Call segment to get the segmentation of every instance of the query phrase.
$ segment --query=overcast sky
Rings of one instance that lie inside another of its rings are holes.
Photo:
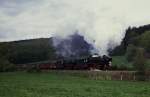
[[[64,37],[78,30],[88,41],[94,40],[97,47],[104,46],[99,44],[104,44],[112,40],[117,43],[120,43],[124,33],[125,29],[129,26],[136,26],[148,24],[150,23],[150,0],[0,0],[0,41],[8,41],[24,39],[36,38],[45,37],[49,37],[57,35]]]

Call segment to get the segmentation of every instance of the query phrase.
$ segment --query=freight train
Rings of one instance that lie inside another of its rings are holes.
[[[92,56],[80,58],[70,58],[55,60],[51,61],[39,62],[27,64],[19,65],[19,68],[26,69],[30,68],[34,68],[38,69],[37,68],[41,70],[109,70],[111,68],[112,58],[105,55],[104,56],[92,55]]]

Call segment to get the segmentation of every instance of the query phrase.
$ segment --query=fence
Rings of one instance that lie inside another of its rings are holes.
[[[98,80],[128,80],[133,81],[137,80],[139,75],[137,75],[136,71],[82,71],[74,70],[76,71],[68,70],[64,70],[62,71],[51,71],[53,72],[62,74],[66,74],[76,76],[89,77],[87,78]],[[150,81],[150,72],[146,72],[145,79]]]

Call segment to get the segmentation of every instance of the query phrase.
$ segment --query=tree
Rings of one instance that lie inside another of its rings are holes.
[[[5,43],[0,43],[0,72],[8,71],[12,71],[16,69],[15,68],[14,64],[11,64],[8,59],[9,55],[9,47],[10,49],[9,44]]]
[[[139,37],[138,41],[139,39],[139,44],[137,45],[144,47],[149,53],[150,51],[149,47],[150,49],[150,31],[148,31],[144,33]]]
[[[126,51],[126,55],[125,55],[127,60],[130,62],[132,62],[135,56],[136,48],[133,44],[129,44]]]
[[[142,48],[137,48],[136,53],[136,55],[134,59],[134,64],[135,68],[137,71],[137,79],[140,80],[144,81],[146,78],[146,73],[145,75],[146,69],[146,59],[144,55],[145,54],[145,50]]]

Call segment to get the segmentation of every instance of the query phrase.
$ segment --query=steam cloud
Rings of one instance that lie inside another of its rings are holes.
[[[125,29],[129,26],[137,26],[146,24],[150,23],[150,14],[149,10],[150,8],[149,3],[150,5],[150,0],[25,0],[27,1],[21,0],[2,0],[0,2],[2,6],[0,8],[0,41],[5,41],[23,39],[30,38],[47,37],[51,37],[55,36],[60,37],[64,39],[73,34],[78,29],[79,34],[83,36],[87,42],[91,44],[95,47],[99,54],[107,54],[107,49],[111,46],[112,48],[119,44],[124,36]]]
[[[79,35],[77,31],[76,33],[67,37],[68,38],[63,39],[60,37],[53,37],[53,44],[56,50],[56,52],[59,57],[68,58],[77,58],[85,56],[90,56],[88,55],[92,53],[90,52],[94,49],[93,46],[85,41],[83,36]]]

